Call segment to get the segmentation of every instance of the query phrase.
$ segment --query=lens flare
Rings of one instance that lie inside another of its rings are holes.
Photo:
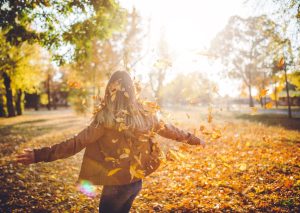
[[[82,182],[81,180],[77,187],[78,190],[89,197],[95,197],[96,195],[96,187],[90,182],[86,180],[82,180]]]

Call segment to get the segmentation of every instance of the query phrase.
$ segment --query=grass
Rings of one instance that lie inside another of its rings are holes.
[[[185,145],[160,137],[156,138],[165,154],[166,159],[157,171],[144,179],[143,189],[133,204],[132,212],[213,212],[217,211],[252,212],[297,212],[300,208],[300,160],[299,131],[300,123],[299,119],[287,119],[281,115],[259,115],[240,114],[217,109],[213,109],[211,123],[207,123],[207,109],[192,107],[174,107],[164,110],[164,119],[173,123],[196,134],[207,141],[207,148]],[[70,158],[50,163],[40,163],[27,167],[13,163],[14,154],[26,147],[35,147],[48,146],[61,141],[76,133],[89,122],[89,117],[79,117],[67,110],[52,112],[27,112],[24,116],[6,119],[0,119],[0,171],[0,212],[97,212],[101,187],[96,187],[97,196],[90,198],[77,191],[75,183],[79,172],[82,156],[82,152]]]

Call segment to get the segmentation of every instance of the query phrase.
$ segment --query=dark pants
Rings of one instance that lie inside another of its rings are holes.
[[[128,213],[136,196],[137,196],[142,187],[142,180],[129,184],[124,185],[104,186],[100,200],[99,211],[101,213]]]

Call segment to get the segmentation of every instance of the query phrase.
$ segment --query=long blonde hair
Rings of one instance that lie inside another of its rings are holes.
[[[156,118],[152,112],[148,111],[144,108],[142,103],[137,100],[134,84],[130,76],[127,72],[123,71],[115,71],[112,75],[107,85],[103,102],[101,108],[95,113],[94,120],[97,124],[101,124],[108,128],[114,128],[120,131],[127,130],[150,131],[155,126]]]

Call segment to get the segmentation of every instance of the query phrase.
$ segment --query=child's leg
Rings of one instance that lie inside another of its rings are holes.
[[[142,180],[126,185],[106,186],[104,186],[103,189],[100,201],[99,210],[100,213],[125,213],[129,212],[130,209],[133,202],[135,198],[138,194],[142,187]]]

